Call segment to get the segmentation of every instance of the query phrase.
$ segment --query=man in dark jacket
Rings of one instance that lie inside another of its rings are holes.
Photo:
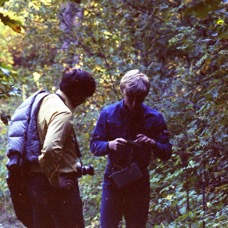
[[[163,160],[168,160],[171,156],[172,147],[169,141],[167,128],[165,122],[161,113],[143,104],[144,99],[148,95],[150,84],[148,77],[138,70],[131,70],[125,74],[120,83],[120,88],[123,95],[124,99],[118,102],[105,107],[101,112],[94,131],[91,142],[91,151],[96,156],[108,156],[108,162],[104,176],[101,206],[101,228],[117,228],[123,216],[125,217],[127,227],[136,228],[141,228],[146,227],[149,206],[150,192],[149,174],[147,169],[149,164],[151,153],[152,152],[159,158]],[[128,174],[126,177],[126,171]]]

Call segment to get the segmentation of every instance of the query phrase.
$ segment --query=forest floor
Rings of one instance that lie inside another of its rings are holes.
[[[17,220],[16,216],[15,215],[11,201],[9,197],[10,196],[1,198],[0,201],[0,228],[25,228],[21,222]]]

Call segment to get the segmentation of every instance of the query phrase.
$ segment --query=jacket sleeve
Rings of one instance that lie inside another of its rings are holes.
[[[108,152],[108,132],[107,119],[107,115],[105,111],[103,109],[99,117],[93,133],[92,138],[90,145],[91,152],[96,156],[103,156],[107,154]]]
[[[159,158],[166,161],[166,160],[170,159],[170,158],[172,154],[172,145],[169,141],[169,135],[166,124],[162,115],[160,113],[158,120],[158,126],[155,138],[156,144],[153,149],[154,154]]]
[[[45,138],[41,152],[41,154],[39,157],[39,163],[41,167],[44,171],[52,185],[56,185],[58,184],[53,182],[56,180],[56,175],[58,175],[58,171],[60,166],[63,161],[63,160],[64,146],[66,144],[67,138],[72,136],[72,116],[70,113],[66,112],[58,112],[60,113],[55,113],[48,124],[47,131],[45,137]]]

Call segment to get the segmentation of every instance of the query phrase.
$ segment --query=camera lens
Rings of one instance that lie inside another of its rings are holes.
[[[87,174],[92,176],[93,174],[94,176],[94,169],[92,165],[88,165],[90,166],[86,166],[86,170]]]
[[[83,175],[92,175],[90,176],[94,175],[94,169],[92,165],[86,166],[79,166],[81,165],[77,166],[77,169],[78,177],[81,177]]]

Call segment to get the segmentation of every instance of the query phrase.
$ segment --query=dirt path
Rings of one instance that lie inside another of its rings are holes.
[[[18,221],[14,215],[10,216],[2,215],[1,213],[0,218],[0,228],[25,228],[25,226],[24,226]]]
[[[23,226],[23,224],[18,221],[15,215],[11,201],[9,197],[10,196],[2,196],[0,199],[0,228],[25,228],[25,226]]]

